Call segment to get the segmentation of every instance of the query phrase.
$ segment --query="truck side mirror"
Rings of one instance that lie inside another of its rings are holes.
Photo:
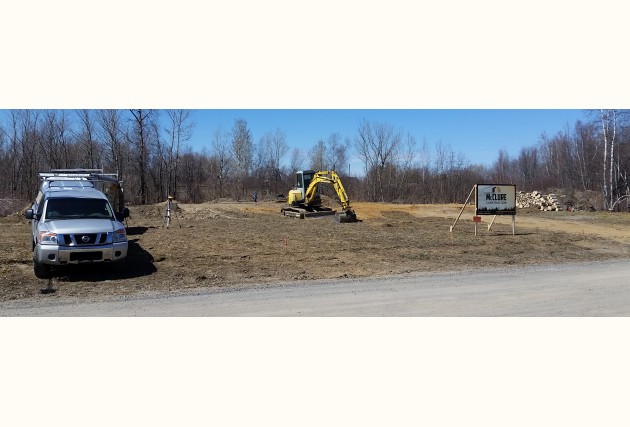
[[[24,214],[26,218],[26,219],[33,220],[31,219],[36,219],[36,215],[33,210],[34,209],[27,209]]]

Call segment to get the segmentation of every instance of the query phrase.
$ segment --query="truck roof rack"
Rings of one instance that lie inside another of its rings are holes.
[[[75,180],[97,180],[114,181],[118,182],[118,174],[114,173],[103,173],[103,169],[51,169],[51,172],[41,172],[38,174],[41,181],[51,181],[60,179],[60,178],[66,181]]]
[[[74,180],[66,179],[59,180],[48,180],[48,188],[53,189],[53,188],[58,189],[76,189],[95,188],[93,182],[83,179],[72,179]]]

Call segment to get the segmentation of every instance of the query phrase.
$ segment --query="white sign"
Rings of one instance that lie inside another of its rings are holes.
[[[515,185],[501,184],[476,184],[476,215],[516,215],[516,192]]]

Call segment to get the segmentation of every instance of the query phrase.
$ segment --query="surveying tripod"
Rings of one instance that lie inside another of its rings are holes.
[[[173,196],[168,196],[167,200],[166,209],[165,220],[164,224],[166,228],[169,228],[171,220],[171,213],[173,209],[172,205],[173,203]],[[182,225],[178,223],[179,227]],[[177,216],[174,217],[177,219]]]

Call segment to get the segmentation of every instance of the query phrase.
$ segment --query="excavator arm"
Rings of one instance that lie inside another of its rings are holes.
[[[311,204],[315,197],[319,185],[323,183],[328,184],[332,184],[338,197],[344,211],[350,210],[350,203],[349,198],[345,190],[339,177],[335,171],[320,171],[315,174],[308,187],[305,192],[305,204]]]

